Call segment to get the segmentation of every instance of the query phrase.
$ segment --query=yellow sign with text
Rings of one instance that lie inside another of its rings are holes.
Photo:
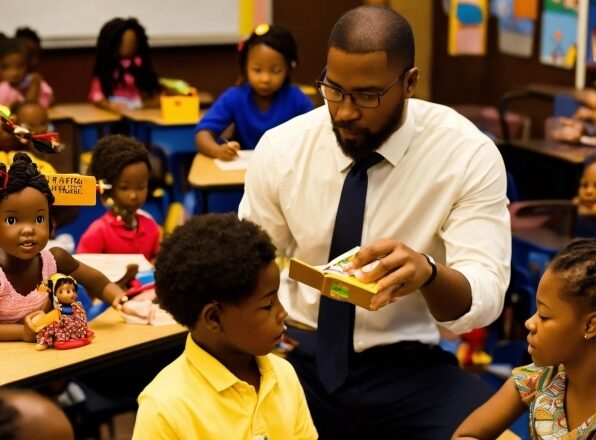
[[[63,206],[92,206],[96,204],[96,180],[94,176],[86,176],[78,174],[46,174],[50,188],[55,198],[54,205]]]

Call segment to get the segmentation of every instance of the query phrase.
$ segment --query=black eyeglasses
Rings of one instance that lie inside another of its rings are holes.
[[[327,101],[339,103],[343,102],[345,95],[350,96],[353,103],[357,106],[364,108],[375,108],[379,106],[381,101],[381,97],[387,93],[395,84],[402,80],[404,75],[409,69],[406,69],[381,92],[357,91],[351,92],[349,93],[339,87],[324,82],[327,67],[325,67],[316,82],[319,93]]]

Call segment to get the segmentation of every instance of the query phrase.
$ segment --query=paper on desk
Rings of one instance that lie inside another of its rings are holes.
[[[231,161],[223,161],[219,159],[214,159],[215,164],[222,170],[226,171],[235,170],[246,170],[252,156],[253,150],[239,150],[237,158]]]
[[[132,264],[137,264],[139,267],[139,272],[152,269],[151,263],[141,254],[76,254],[72,256],[79,261],[92,267],[100,271],[112,282],[116,282],[122,278],[125,274],[127,265]]]

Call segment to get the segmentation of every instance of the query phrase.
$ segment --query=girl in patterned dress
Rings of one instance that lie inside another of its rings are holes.
[[[54,310],[58,311],[59,318],[48,325],[38,332],[36,350],[42,350],[54,346],[57,348],[69,348],[72,346],[61,343],[75,341],[77,344],[72,347],[86,345],[90,342],[87,336],[87,320],[86,313],[81,303],[77,301],[77,283],[72,277],[57,273],[50,277],[47,283]]]
[[[84,285],[88,293],[94,298],[99,298],[116,308],[121,308],[121,301],[125,293],[117,284],[111,282],[99,271],[78,261],[63,249],[56,247],[45,249],[51,230],[50,215],[54,197],[50,189],[47,178],[41,173],[28,155],[21,152],[17,152],[8,171],[4,163],[0,163],[0,341],[36,341],[34,326],[31,321],[34,316],[42,314],[52,308],[45,292],[40,292],[37,288],[43,280],[58,272],[71,276]]]
[[[470,415],[458,428],[452,439],[482,439],[495,438],[529,408],[531,439],[596,440],[596,239],[576,239],[563,248],[554,258],[540,281],[537,292],[537,311],[525,324],[528,331],[528,350],[534,364],[515,368],[511,377],[492,398]]]

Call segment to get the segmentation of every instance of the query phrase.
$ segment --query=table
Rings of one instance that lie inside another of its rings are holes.
[[[61,350],[49,349],[39,352],[35,350],[34,343],[18,342],[0,342],[0,386],[6,385],[32,387],[48,383],[54,380],[97,369],[150,353],[180,346],[181,350],[188,330],[179,324],[160,327],[126,324],[118,312],[111,308],[90,322],[89,327],[95,331],[95,335],[90,345],[70,350]]]
[[[200,192],[202,205],[202,213],[209,212],[208,196],[211,191],[235,191],[243,189],[245,174],[245,170],[235,170],[225,171],[221,169],[215,164],[214,159],[198,153],[194,157],[188,176],[188,181],[196,190]]]
[[[48,116],[51,121],[70,120],[77,125],[79,133],[79,140],[82,150],[91,150],[102,136],[109,133],[112,124],[121,121],[122,117],[120,115],[101,109],[90,103],[66,103],[56,105],[48,109]]]
[[[520,194],[520,199],[526,200],[551,199],[571,199],[576,195],[585,160],[590,154],[596,154],[596,147],[563,143],[550,140],[536,139],[528,140],[512,140],[508,143],[498,143],[499,148],[504,158],[506,167],[515,177],[516,185]]]
[[[159,108],[144,108],[146,109],[129,110],[122,112],[123,116],[129,121],[131,135],[153,147],[157,148],[165,156],[167,171],[170,175],[174,190],[173,201],[182,201],[184,190],[184,183],[182,167],[185,159],[189,161],[197,151],[194,141],[194,128],[206,110],[201,110],[198,120],[184,123],[164,121]]]

